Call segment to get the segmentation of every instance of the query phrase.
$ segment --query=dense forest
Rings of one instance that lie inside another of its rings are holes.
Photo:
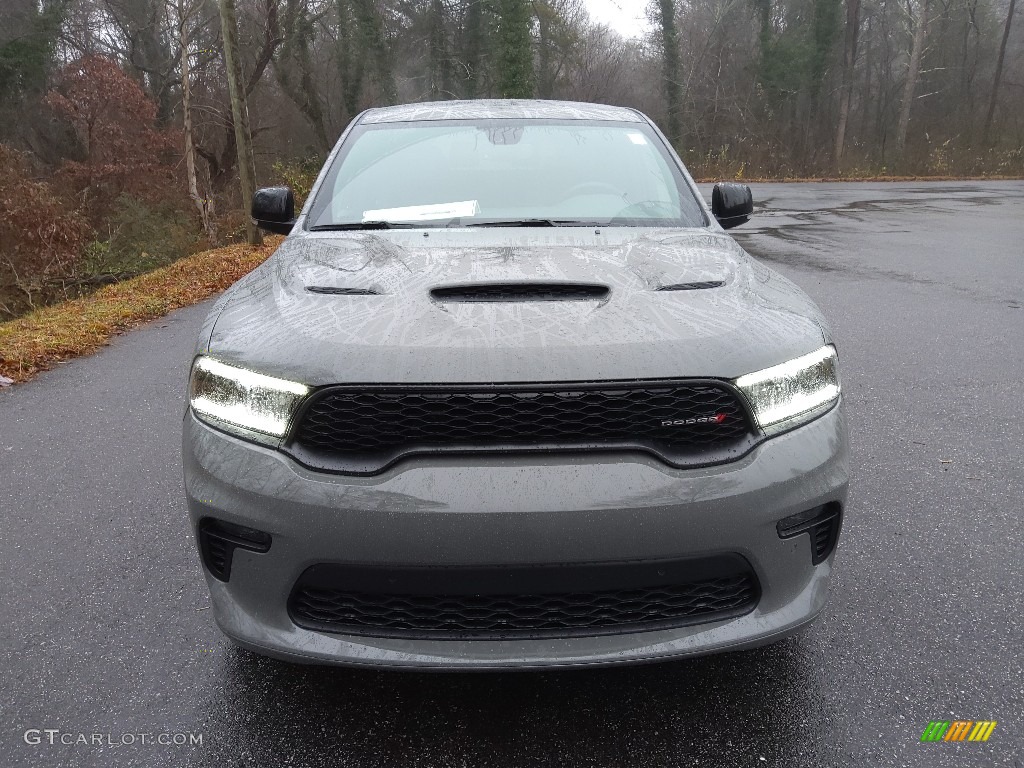
[[[651,23],[647,36],[629,40],[589,18],[584,0],[3,0],[0,9],[0,318],[158,266],[196,249],[245,236],[247,223],[240,201],[255,184],[289,183],[301,197],[344,126],[363,109],[376,105],[451,98],[530,97],[604,102],[637,107],[658,120],[696,176],[728,178],[895,175],[1024,175],[1024,28],[1014,17],[1016,0],[621,0],[644,8]]]

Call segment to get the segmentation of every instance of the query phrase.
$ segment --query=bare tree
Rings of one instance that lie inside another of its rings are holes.
[[[219,0],[223,43],[223,48],[234,126],[243,208],[247,208],[256,191],[254,159],[247,104],[247,96],[244,83],[239,50],[236,13],[234,0]],[[251,245],[259,245],[262,240],[260,232],[248,215],[246,221],[247,242]]]
[[[212,193],[208,191],[204,194],[200,193],[197,175],[195,142],[191,100],[191,59],[189,29],[195,16],[201,12],[201,3],[176,0],[178,39],[180,50],[180,63],[184,150],[187,182],[190,196],[198,211],[204,231],[211,243],[216,241],[216,227],[214,217]]]
[[[904,153],[916,87],[920,72],[921,62],[925,44],[928,20],[929,0],[918,0],[919,10],[914,33],[912,47],[904,87],[896,139],[897,153],[901,160]],[[908,10],[910,4],[908,0]]]
[[[229,97],[229,103],[225,112],[219,103],[215,109],[219,119],[219,150],[212,144],[196,143],[196,152],[208,162],[213,189],[222,190],[233,180],[233,173],[238,160],[235,126]],[[244,93],[247,101],[261,81],[266,70],[284,39],[280,34],[278,20],[279,0],[263,0],[263,26],[261,43],[248,77],[244,81]]]
[[[284,41],[275,58],[274,72],[282,91],[295,103],[313,130],[319,152],[326,153],[332,145],[327,133],[325,112],[314,69],[313,50],[316,20],[310,10],[307,0],[285,0],[282,25]],[[291,72],[293,64],[298,71],[297,83]]]

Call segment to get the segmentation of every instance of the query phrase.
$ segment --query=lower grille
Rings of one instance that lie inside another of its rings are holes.
[[[708,465],[733,460],[747,452],[755,442],[753,427],[738,393],[722,381],[692,380],[675,382],[605,382],[594,384],[419,386],[409,387],[330,387],[315,393],[299,414],[286,450],[310,468],[357,474],[375,474],[407,455],[424,453],[553,450],[585,451],[606,449],[639,450],[653,453],[674,466]]]
[[[745,560],[738,556],[723,556],[713,559],[651,563],[495,569],[393,569],[318,565],[307,570],[296,584],[288,604],[295,624],[318,631],[359,635],[448,639],[503,639],[613,634],[664,629],[731,618],[751,611],[759,598],[759,583]],[[593,582],[595,589],[581,589],[586,582]],[[617,588],[610,587],[615,580],[623,583]],[[381,591],[367,589],[377,584]]]

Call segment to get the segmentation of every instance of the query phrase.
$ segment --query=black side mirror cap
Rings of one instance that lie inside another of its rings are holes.
[[[287,187],[269,187],[257,190],[253,197],[251,209],[251,217],[259,228],[270,232],[288,235],[295,223],[295,210],[294,195],[291,189]]]
[[[712,211],[721,226],[725,229],[730,229],[748,222],[753,212],[753,204],[752,193],[748,185],[726,182],[721,182],[714,185],[712,196]]]

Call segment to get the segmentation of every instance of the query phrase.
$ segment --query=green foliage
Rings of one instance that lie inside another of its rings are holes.
[[[835,132],[832,126],[821,130],[832,115],[822,113],[822,107],[828,108],[826,84],[831,69],[840,72],[841,64],[837,55],[837,42],[840,36],[842,0],[791,0],[785,3],[774,0],[751,0],[759,22],[758,37],[760,52],[756,65],[755,103],[767,128],[763,149],[771,156],[779,146],[784,164],[803,165],[817,164],[826,151],[824,142]]]
[[[397,104],[397,88],[394,76],[392,55],[384,22],[376,3],[371,0],[349,0],[357,30],[356,43],[360,52],[373,62],[376,73],[380,104]]]
[[[533,53],[531,31],[531,10],[527,0],[497,0],[498,20],[498,32],[497,36],[499,77],[498,83],[499,95],[503,98],[532,98],[534,91]]]
[[[815,98],[817,96],[831,59],[832,53],[841,29],[841,0],[814,0],[813,11],[813,24],[812,28],[813,46],[810,58],[809,74]]]
[[[774,102],[799,94],[808,81],[814,50],[813,44],[807,29],[803,27],[789,28],[773,39],[762,40],[761,60],[758,75],[758,79],[767,97]]]
[[[680,111],[681,105],[681,67],[679,34],[676,22],[676,0],[659,0],[657,7],[657,16],[661,30],[663,63],[662,88],[666,104],[668,137],[676,144],[680,143],[682,131]]]
[[[429,91],[432,98],[450,98],[453,93],[453,84],[454,76],[446,26],[446,9],[442,0],[432,0],[428,13],[429,61]]]
[[[318,175],[323,162],[321,158],[315,157],[311,157],[298,160],[280,161],[273,163],[273,170],[276,177],[285,185],[291,188],[295,196],[296,210],[300,209],[308,196],[312,186]]]
[[[54,42],[58,36],[63,15],[63,3],[57,3],[40,11],[36,5],[25,6],[20,15],[13,9],[6,16],[4,23],[14,27],[6,32],[13,33],[11,39],[0,43],[0,104],[19,98],[27,93],[39,93],[45,88],[46,77],[50,68]]]
[[[777,22],[771,0],[752,0],[760,21],[759,43],[761,48],[758,80],[769,95],[786,98],[802,91],[816,97],[832,59],[833,52],[841,27],[841,0],[808,0],[783,7],[790,16],[777,32]]]
[[[465,73],[463,89],[465,97],[470,99],[478,98],[484,59],[484,52],[487,46],[486,26],[484,22],[484,7],[482,2],[471,2],[466,10],[465,21],[461,44],[462,58],[465,68]]]
[[[314,23],[305,4],[288,3],[282,24],[284,35],[284,41],[275,61],[274,72],[282,91],[289,96],[306,118],[315,134],[318,147],[324,151],[331,145],[326,133],[324,110],[320,93],[313,70],[311,49],[314,39]],[[291,67],[296,69],[297,73],[292,73]]]

